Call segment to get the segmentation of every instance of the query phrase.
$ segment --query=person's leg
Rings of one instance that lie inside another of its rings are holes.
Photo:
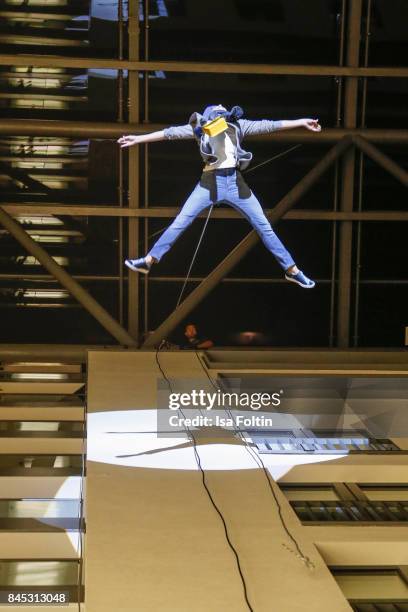
[[[212,203],[210,199],[210,194],[208,189],[204,188],[198,183],[195,188],[186,201],[178,215],[153,246],[145,257],[137,260],[126,260],[125,262],[128,267],[134,270],[147,273],[152,263],[158,262],[171,247],[180,235],[204,209]]]
[[[208,189],[203,188],[199,182],[170,226],[168,227],[150,250],[148,254],[153,259],[158,262],[162,257],[171,247],[181,234],[203,210],[211,204],[209,193]]]
[[[256,197],[238,174],[238,180],[231,183],[230,189],[228,191],[228,202],[245,217],[257,232],[266,247],[273,255],[285,273],[286,279],[296,283],[305,288],[312,288],[315,283],[306,277],[303,273],[299,271],[292,256],[275,233],[265,215],[261,205]]]
[[[242,214],[249,222],[257,232],[268,250],[273,254],[279,264],[285,272],[296,265],[291,255],[273,230],[260,204],[255,195],[251,192],[250,197],[244,199],[237,197],[229,200],[232,206]]]

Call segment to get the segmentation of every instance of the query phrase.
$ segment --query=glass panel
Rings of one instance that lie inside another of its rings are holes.
[[[20,422],[18,429],[22,431],[58,431],[59,427],[59,424],[54,422],[43,423],[41,422]]]
[[[408,17],[406,12],[407,6],[406,2],[400,2],[396,3],[385,0],[376,0],[373,4],[371,17],[369,62],[371,66],[386,66],[405,65],[404,60],[404,56],[406,59],[406,46],[407,42],[406,29],[406,25]],[[397,6],[401,8],[401,12],[395,10]]]
[[[118,2],[90,2],[84,0],[74,1],[67,0],[5,0],[3,4],[8,10],[7,16],[2,16],[2,29],[0,39],[0,48],[2,52],[12,53],[17,51],[21,53],[50,53],[61,56],[88,57],[86,56],[118,57]],[[127,8],[127,2],[123,6]],[[22,13],[21,8],[26,9]]]
[[[313,516],[312,515],[309,507],[308,502],[296,501],[290,501],[291,505],[293,509],[296,513],[298,517],[301,521],[309,521],[313,520]]]
[[[329,510],[325,505],[324,503],[319,504],[319,502],[310,502],[312,503],[308,504],[314,520],[323,521],[331,520],[330,519],[330,514]]]
[[[35,66],[1,66],[0,71],[0,102],[3,117],[26,118],[42,118],[45,110],[49,118],[58,119],[103,120],[112,121],[117,118],[118,90],[118,71],[112,69],[60,68]],[[15,160],[20,168],[41,169],[57,169],[67,163],[73,167],[79,167],[74,160],[68,160],[60,156],[36,161],[30,154],[25,159]],[[73,231],[66,235],[66,242],[70,241],[81,242],[80,233]],[[62,152],[57,150],[57,154]]]
[[[364,574],[357,572],[348,574],[344,573],[338,574],[334,573],[335,578],[346,598],[351,599],[408,599],[408,586],[397,572],[397,570],[382,573],[378,572],[371,574]]]
[[[360,489],[362,490],[369,500],[380,501],[408,501],[408,485],[403,487],[375,487],[361,486],[360,484]]]
[[[38,467],[61,468],[80,468],[82,464],[82,459],[80,455],[0,455],[0,470],[18,468],[34,468]]]
[[[78,578],[78,562],[74,561],[0,561],[0,586],[12,586],[35,585],[53,586],[62,585],[73,585],[77,584]]]
[[[367,79],[367,98],[366,123],[368,128],[378,128],[401,129],[402,124],[406,125],[406,110],[408,103],[408,83],[406,79],[396,78],[377,78],[373,79]],[[393,210],[397,208],[399,201],[395,201],[393,197],[394,193],[384,194],[384,179],[386,175],[382,169],[380,170],[379,166],[370,162],[366,162],[366,171],[373,173],[380,171],[381,174],[376,179],[376,187],[381,190],[381,195],[385,195],[393,198]],[[394,153],[389,152],[393,159],[398,162],[402,152],[399,147],[387,145],[386,149],[392,149]],[[366,198],[367,206],[371,207],[373,203],[374,198]],[[393,182],[387,180],[392,190],[397,186],[397,181],[393,186]],[[402,195],[403,184],[397,190]],[[395,105],[396,96],[398,96],[399,105]],[[367,268],[370,264],[369,257],[367,257]],[[379,232],[383,233],[383,228],[379,228]],[[400,262],[396,261],[397,267]],[[404,203],[401,199],[400,205]],[[371,196],[374,191],[371,189]]]
[[[397,283],[393,272],[394,281],[386,286],[386,290],[381,289],[381,308],[373,308],[373,304],[378,301],[378,286],[364,284],[364,278],[360,291],[360,347],[401,347],[403,340],[403,331],[407,323],[406,308],[406,285]],[[392,247],[388,245],[397,241],[395,228],[391,227],[387,233],[387,243],[382,237],[386,235],[382,228],[377,233],[377,238],[384,246],[384,257],[382,263],[383,268],[377,268],[378,277],[382,273],[382,278],[386,278],[384,270],[393,268]],[[365,248],[364,271],[367,262],[371,256],[371,251]],[[405,224],[394,223],[389,225],[396,226]],[[379,226],[386,224],[374,224]],[[396,266],[400,265],[397,261]]]
[[[400,521],[403,520],[407,520],[406,508],[402,507],[398,502],[393,503],[391,502],[387,502],[384,504],[388,512],[390,512],[395,518],[395,519]]]
[[[67,500],[54,500],[56,499],[42,500],[25,499],[23,500],[0,500],[0,518],[39,518],[70,517],[75,518],[80,515],[80,501],[75,499]]]
[[[71,422],[57,421],[53,422],[49,421],[0,421],[0,432],[9,432],[10,437],[21,432],[67,432],[79,432],[83,430],[83,422]]]
[[[150,55],[152,59],[223,62],[288,63],[321,63],[323,56],[325,64],[335,64],[338,60],[338,21],[339,3],[322,0],[311,0],[293,3],[280,0],[232,0],[225,6],[221,3],[186,2],[182,0],[167,0],[163,2],[151,2],[149,7]]]
[[[305,487],[290,487],[286,488],[283,484],[281,487],[284,493],[288,500],[292,500],[294,501],[298,500],[305,501],[305,500],[310,501],[315,500],[324,501],[328,500],[335,501],[340,499],[333,488],[334,487]]]

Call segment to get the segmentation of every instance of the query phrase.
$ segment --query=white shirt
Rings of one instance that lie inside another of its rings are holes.
[[[219,160],[213,164],[206,164],[203,171],[213,170],[221,168],[235,168],[237,165],[236,149],[231,139],[225,131],[213,137],[206,135],[205,137],[206,141],[210,143],[212,150]]]

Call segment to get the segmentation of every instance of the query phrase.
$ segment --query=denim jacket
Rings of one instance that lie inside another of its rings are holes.
[[[241,146],[242,141],[246,136],[266,134],[270,133],[280,128],[282,124],[282,121],[265,120],[256,120],[240,119],[235,122],[228,123],[228,130],[227,132],[236,148],[236,154],[239,169],[243,170],[248,166],[252,159],[252,153],[245,151]],[[200,124],[201,115],[195,112],[190,118],[189,123],[184,125],[169,127],[164,129],[164,134],[167,139],[196,139],[204,163],[210,166],[218,161],[212,150],[209,140],[203,136],[197,137],[194,132],[194,128]]]

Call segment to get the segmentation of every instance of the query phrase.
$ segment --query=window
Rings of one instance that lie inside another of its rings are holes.
[[[378,523],[408,523],[408,484],[397,484],[393,485],[377,484],[336,483],[330,484],[313,484],[281,483],[280,487],[298,517],[304,524],[327,523],[367,524]]]
[[[384,568],[330,568],[336,581],[355,612],[408,612],[408,580],[407,567],[386,567]]]
[[[395,485],[361,484],[359,487],[362,493],[370,500],[377,501],[377,500],[384,501],[382,500],[393,501],[408,501],[408,485]]]
[[[58,437],[71,438],[83,438],[84,424],[80,421],[9,421],[0,421],[0,437],[41,437],[54,438]]]
[[[306,499],[310,501],[314,500],[335,501],[340,499],[339,495],[332,485],[312,485],[292,484],[290,485],[281,485],[281,488],[289,501],[296,501],[300,500],[302,501]]]
[[[281,22],[284,20],[284,13],[282,3],[280,0],[253,0],[249,3],[248,0],[235,0],[237,11],[240,18],[246,20],[274,21]]]
[[[5,518],[33,518],[56,517],[70,517],[75,518],[80,516],[80,499],[0,499],[0,519]]]
[[[70,596],[70,601],[78,601],[79,596],[83,602],[84,591],[82,583],[82,570],[81,563],[78,559],[68,560],[61,560],[49,559],[38,561],[19,559],[21,560],[0,560],[0,589],[9,588],[17,588],[21,592],[41,590],[44,587],[55,590],[68,591]]]
[[[14,455],[0,454],[0,476],[42,476],[51,475],[80,476],[82,472],[82,459],[81,455],[45,455],[41,454],[19,455]]]
[[[40,532],[44,532],[60,530],[67,531],[79,531],[84,529],[84,522],[81,516],[80,499],[0,499],[0,529],[9,531]]]

